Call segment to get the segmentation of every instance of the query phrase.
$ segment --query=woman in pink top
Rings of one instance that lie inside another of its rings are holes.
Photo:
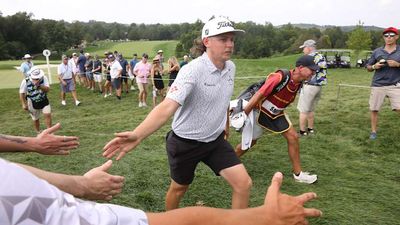
[[[138,98],[139,102],[139,107],[145,107],[147,106],[146,102],[147,94],[147,89],[148,77],[150,76],[151,66],[152,65],[147,62],[149,56],[145,53],[143,53],[142,58],[142,60],[136,64],[133,71],[136,76],[136,80],[139,90],[139,94]]]

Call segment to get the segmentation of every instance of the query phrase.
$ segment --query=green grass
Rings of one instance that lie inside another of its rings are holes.
[[[142,53],[147,53],[151,59],[155,56],[157,51],[161,48],[164,52],[165,63],[167,62],[168,58],[174,54],[177,41],[140,41],[118,42],[110,42],[100,41],[97,46],[88,47],[88,48],[84,50],[92,55],[98,54],[102,59],[105,51],[112,51],[116,50],[124,55],[125,58],[129,61],[133,58],[133,53],[137,53],[140,60]],[[19,87],[22,77],[22,73],[15,69],[16,65],[18,67],[22,64],[22,60],[11,60],[9,61],[2,61],[0,64],[0,80],[3,82],[0,82],[0,89],[5,88],[12,88]],[[57,68],[55,67],[51,69],[52,80],[54,83],[58,83],[57,72]],[[33,60],[33,63],[36,65],[46,64],[46,61],[42,59],[44,57],[38,57],[38,60]],[[61,63],[61,60],[51,60],[49,64],[53,64],[57,65]],[[68,51],[68,54],[72,54],[73,51]],[[46,75],[47,73],[47,69],[44,69]]]
[[[98,54],[101,58],[105,51],[110,51],[114,52],[116,49],[120,54],[121,52],[126,59],[132,59],[133,53],[137,53],[140,59],[143,53],[148,53],[150,60],[154,57],[159,49],[162,49],[164,52],[164,57],[167,59],[174,54],[176,45],[177,45],[178,41],[139,41],[117,42],[106,42],[102,41],[98,43],[98,46],[88,47],[90,48],[85,49],[85,52],[89,52],[91,55]]]
[[[368,107],[369,89],[342,87],[338,99],[338,87],[339,83],[369,86],[372,75],[363,69],[330,69],[329,74],[329,84],[323,88],[323,95],[316,112],[316,135],[300,139],[302,164],[304,169],[317,173],[320,179],[315,185],[296,184],[291,177],[291,165],[288,159],[286,141],[279,135],[265,134],[255,147],[242,160],[253,180],[250,205],[255,206],[262,204],[265,192],[271,177],[275,171],[281,171],[286,175],[281,191],[293,195],[314,190],[320,198],[306,205],[321,209],[324,213],[323,218],[311,219],[311,224],[347,225],[374,224],[399,224],[400,193],[399,156],[400,142],[399,115],[391,111],[387,103],[380,114],[378,140],[369,141],[369,116]],[[63,127],[59,134],[64,135],[76,135],[80,137],[80,147],[68,156],[46,156],[30,153],[4,153],[0,156],[6,159],[31,165],[48,170],[72,174],[82,174],[91,168],[106,161],[101,155],[104,144],[113,138],[113,133],[132,129],[142,121],[151,109],[137,108],[137,92],[125,94],[120,102],[113,98],[106,99],[85,89],[78,87],[78,95],[83,105],[79,107],[73,106],[71,96],[68,95],[66,108],[60,105],[58,85],[52,85],[50,96],[54,122],[61,122]],[[170,182],[164,137],[170,127],[170,122],[122,159],[114,164],[111,173],[126,176],[126,183],[122,194],[112,200],[112,203],[139,208],[149,211],[162,211],[164,207],[164,196]],[[195,179],[188,192],[182,201],[181,206],[191,206],[202,200],[207,206],[230,208],[230,188],[222,178],[214,176],[211,170],[203,165],[199,165]],[[0,109],[1,133],[17,135],[34,136],[31,119],[21,108],[18,98],[18,92],[16,88],[0,90],[2,107]],[[237,79],[235,83],[235,96],[248,85],[278,68],[283,68],[293,65],[298,55],[256,60],[235,60],[237,68]],[[298,114],[295,101],[287,110],[293,124],[298,128]],[[233,146],[239,142],[239,135],[232,130],[230,141]]]

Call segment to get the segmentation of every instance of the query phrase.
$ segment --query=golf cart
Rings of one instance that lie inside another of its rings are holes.
[[[351,62],[350,51],[346,50],[336,49],[320,49],[319,52],[324,55],[327,61],[327,67],[330,68],[351,68]]]
[[[327,68],[336,68],[337,66],[336,60],[335,53],[333,49],[320,49],[318,52],[323,55],[324,55],[325,58],[327,63]]]
[[[351,68],[351,62],[350,51],[349,51],[344,50],[340,51],[340,56],[339,67],[342,68]]]
[[[365,54],[365,58],[361,59],[358,59],[356,63],[356,67],[357,67],[361,68],[366,67],[368,61],[371,57],[372,55],[372,51],[366,51]]]

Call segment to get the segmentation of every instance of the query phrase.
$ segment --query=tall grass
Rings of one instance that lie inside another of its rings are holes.
[[[372,74],[362,69],[331,69],[329,73],[329,84],[323,88],[323,95],[316,112],[316,135],[300,139],[302,165],[305,170],[318,174],[319,180],[315,185],[296,184],[291,176],[291,167],[284,138],[266,133],[252,150],[244,156],[242,160],[253,180],[250,205],[254,207],[263,203],[266,189],[274,172],[281,171],[286,175],[281,191],[293,195],[314,190],[320,198],[306,205],[321,209],[324,213],[323,218],[311,219],[312,224],[346,225],[363,224],[400,224],[399,219],[400,198],[399,151],[400,124],[399,115],[392,112],[386,103],[380,114],[378,140],[369,141],[369,116],[368,107],[369,89],[361,88],[341,87],[339,96],[338,89],[340,83],[369,86]],[[104,98],[99,94],[93,93],[86,89],[78,87],[78,96],[82,103],[79,107],[73,106],[71,97],[67,95],[67,106],[61,107],[59,96],[59,86],[54,84],[50,93],[50,98],[54,122],[61,122],[63,127],[59,134],[66,135],[76,135],[80,137],[80,147],[68,156],[46,156],[30,153],[4,153],[0,156],[9,160],[24,163],[52,171],[73,174],[82,174],[86,171],[105,162],[101,155],[104,144],[113,138],[113,133],[132,129],[142,121],[151,109],[137,107],[137,92],[122,95],[122,101],[118,101],[114,98]],[[170,182],[164,137],[170,127],[169,122],[122,159],[114,164],[111,173],[126,176],[126,183],[122,194],[112,200],[112,203],[139,208],[149,211],[164,211],[164,196]],[[220,177],[216,177],[206,166],[200,164],[197,170],[195,179],[188,192],[183,199],[181,206],[191,206],[201,201],[208,206],[230,208],[231,192],[229,185]],[[1,133],[31,136],[35,135],[30,117],[22,110],[18,98],[18,89],[0,89],[1,108],[0,106]],[[235,82],[235,96],[248,85],[278,68],[292,67],[298,55],[254,60],[235,60],[237,68],[237,78]],[[298,113],[294,103],[286,110],[296,128],[298,126]],[[232,130],[230,140],[232,145],[239,143],[240,136]]]

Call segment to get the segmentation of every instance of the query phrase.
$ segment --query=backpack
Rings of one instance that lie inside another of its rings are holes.
[[[253,97],[256,92],[263,86],[265,82],[268,77],[267,75],[267,78],[259,81],[250,85],[248,88],[241,92],[237,98],[238,99],[242,99],[248,101]],[[282,79],[277,86],[275,86],[271,94],[272,95],[278,92],[284,88],[288,83],[290,80],[290,71],[286,69],[280,69],[274,72],[276,73],[280,72],[283,76]]]

